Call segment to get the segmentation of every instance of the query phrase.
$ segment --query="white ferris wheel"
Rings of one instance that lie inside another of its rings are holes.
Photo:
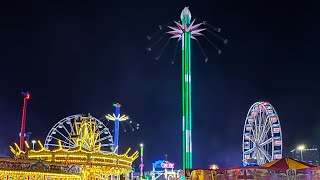
[[[65,118],[61,120],[52,127],[47,136],[45,142],[44,147],[47,149],[57,149],[59,146],[58,140],[61,142],[62,148],[67,149],[71,149],[76,148],[78,143],[74,139],[82,135],[82,140],[85,141],[89,138],[89,132],[92,131],[95,137],[95,142],[92,143],[93,146],[101,146],[101,152],[108,152],[113,151],[113,137],[110,132],[108,128],[99,120],[95,118],[90,115],[86,115],[76,114],[78,115],[73,115]],[[85,145],[87,144],[83,143]],[[88,144],[87,147],[88,149]]]
[[[243,135],[243,143],[242,147],[243,155],[243,161],[245,162],[254,160],[258,165],[260,165],[282,158],[282,133],[279,118],[275,110],[271,104],[267,102],[255,102],[250,108],[247,114],[244,126]]]

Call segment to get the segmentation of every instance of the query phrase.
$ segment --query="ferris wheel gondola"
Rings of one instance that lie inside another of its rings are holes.
[[[247,114],[244,126],[243,135],[243,143],[242,147],[243,153],[243,160],[244,164],[253,160],[255,160],[257,165],[260,165],[282,158],[282,133],[279,118],[274,108],[270,103],[266,102],[255,102],[250,108]]]

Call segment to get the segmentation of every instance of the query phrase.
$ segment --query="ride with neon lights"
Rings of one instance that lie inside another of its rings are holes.
[[[242,146],[243,154],[243,166],[250,166],[261,165],[272,161],[277,160],[282,158],[282,152],[283,148],[282,139],[282,133],[279,118],[277,113],[273,106],[268,102],[255,102],[250,108],[247,114],[244,126],[243,135],[243,142]]]
[[[155,48],[157,44],[160,44],[162,39],[167,35],[171,36],[167,40],[164,46],[160,51],[160,54],[155,57],[156,60],[159,60],[164,50],[167,46],[171,39],[176,39],[176,46],[172,63],[173,64],[175,63],[175,59],[177,48],[180,41],[181,43],[182,65],[182,132],[182,136],[183,152],[182,156],[183,160],[183,169],[192,169],[192,113],[191,74],[191,40],[196,41],[200,48],[204,56],[206,62],[208,61],[208,57],[204,52],[202,47],[198,40],[198,37],[203,36],[221,55],[221,50],[211,41],[205,33],[208,33],[221,41],[225,44],[227,44],[228,40],[222,38],[216,34],[222,30],[212,26],[205,21],[196,24],[195,19],[191,21],[191,13],[188,7],[185,7],[182,11],[180,15],[180,22],[174,20],[174,25],[168,25],[163,28],[163,26],[159,26],[159,30],[165,32],[165,34],[160,36],[154,43],[147,47],[147,51],[151,52]],[[146,37],[150,40],[157,38],[158,33],[157,32],[152,35]]]

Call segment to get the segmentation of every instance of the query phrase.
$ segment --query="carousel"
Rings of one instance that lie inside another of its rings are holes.
[[[62,180],[112,179],[121,176],[126,177],[132,170],[132,162],[140,156],[137,151],[129,156],[130,148],[123,154],[116,154],[117,147],[113,149],[113,142],[112,137],[108,129],[104,126],[102,122],[90,115],[75,115],[66,118],[58,122],[50,131],[43,145],[39,140],[36,145],[37,149],[35,149],[35,144],[32,144],[32,149],[26,141],[25,148],[21,149],[16,143],[9,147],[15,158],[0,158],[0,179],[27,180],[39,179]]]

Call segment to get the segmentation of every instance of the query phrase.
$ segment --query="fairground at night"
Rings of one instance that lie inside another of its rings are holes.
[[[320,180],[320,143],[320,121],[318,117],[320,85],[317,80],[320,55],[317,47],[320,42],[319,7],[317,3],[309,2],[236,1],[153,1],[88,2],[8,2],[2,4],[1,43],[0,106],[2,117],[0,129],[0,179],[9,180],[111,180],[232,180],[249,179],[270,180],[283,179]]]

